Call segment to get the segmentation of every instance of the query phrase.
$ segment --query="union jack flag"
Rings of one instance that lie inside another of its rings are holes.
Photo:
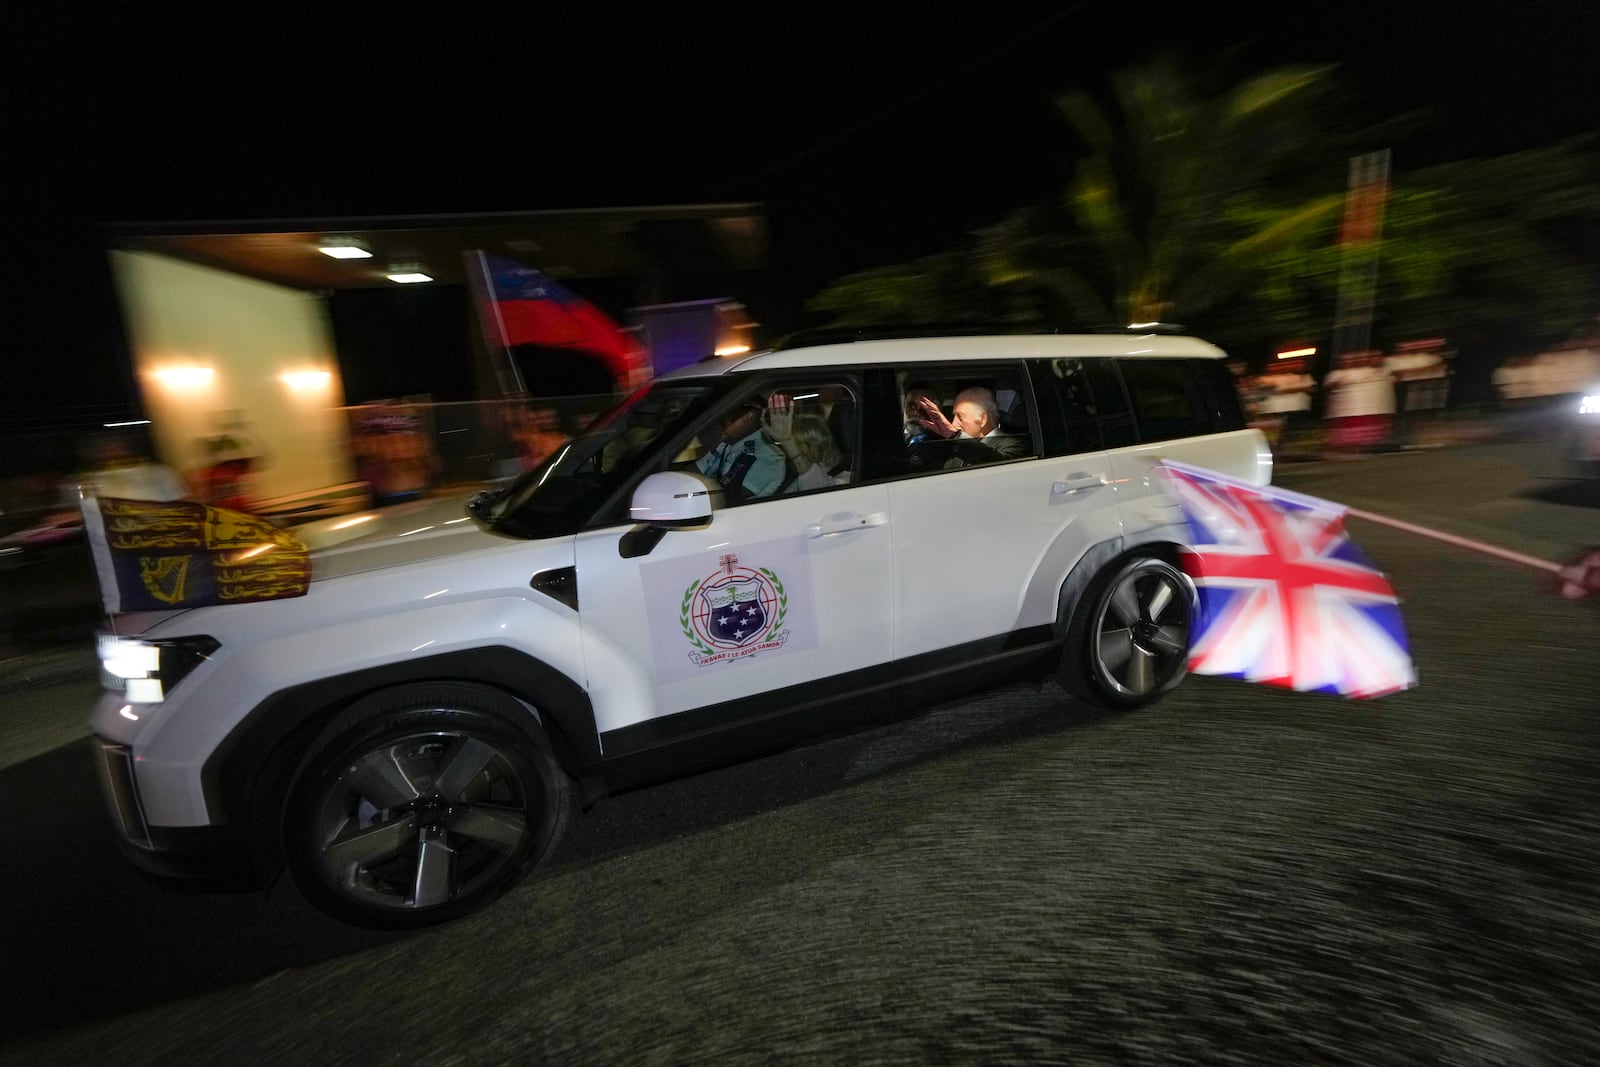
[[[1190,654],[1190,671],[1296,689],[1371,698],[1413,687],[1416,679],[1396,596],[1386,577],[1346,535],[1342,505],[1280,489],[1252,486],[1215,472],[1169,460],[1162,462],[1190,529],[1190,542],[1182,554],[1183,567],[1197,585],[1200,607]]]

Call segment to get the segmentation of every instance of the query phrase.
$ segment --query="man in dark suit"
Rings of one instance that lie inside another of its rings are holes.
[[[943,465],[947,468],[963,466],[988,460],[1016,458],[1027,454],[1027,445],[1021,436],[1000,432],[998,407],[993,393],[987,388],[971,387],[958,394],[953,407],[953,420],[945,417],[931,398],[920,398],[916,403],[922,422],[935,436],[960,441],[975,441],[987,451],[978,452],[970,448],[962,448]]]

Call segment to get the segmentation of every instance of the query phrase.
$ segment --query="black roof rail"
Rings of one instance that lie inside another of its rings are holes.
[[[773,346],[774,351],[827,344],[838,344],[866,341],[951,336],[981,336],[1006,334],[1019,332],[1016,328],[1002,325],[947,324],[946,325],[884,325],[824,328],[798,331],[783,338]]]
[[[1155,322],[1140,322],[1127,324],[1103,324],[1092,327],[1087,332],[1098,334],[1156,334],[1177,335],[1186,333],[1187,329],[1183,324]]]
[[[772,346],[774,351],[819,345],[881,340],[957,336],[1108,334],[1131,335],[1150,334],[1179,335],[1187,333],[1186,326],[1174,323],[1142,322],[1130,324],[1104,324],[1087,327],[1022,327],[1011,324],[892,324],[850,327],[838,327],[804,330],[787,335]]]

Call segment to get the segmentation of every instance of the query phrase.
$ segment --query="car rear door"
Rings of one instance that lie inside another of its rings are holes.
[[[964,465],[906,463],[888,487],[895,566],[896,656],[906,674],[941,670],[963,660],[979,660],[1050,641],[1062,579],[1092,543],[1116,533],[1109,465],[1091,426],[1082,423],[1078,437],[1070,440],[1053,384],[1037,390],[1023,361],[976,361],[971,364],[933,364],[896,370],[897,386],[902,395],[916,388],[933,388],[946,403],[963,387],[977,385],[994,391],[1004,414],[1002,425],[1026,437],[1026,448],[1019,458]]]

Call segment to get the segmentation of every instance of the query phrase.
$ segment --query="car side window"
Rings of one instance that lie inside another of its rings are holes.
[[[943,364],[896,369],[894,383],[903,448],[894,453],[875,454],[886,469],[871,471],[873,476],[913,475],[1037,457],[1038,431],[1032,387],[1022,365],[1013,363]]]
[[[1065,455],[1135,444],[1137,439],[1133,419],[1123,387],[1110,358],[1082,358],[1070,357],[1032,361],[1033,374],[1041,389],[1041,421],[1045,435],[1045,454],[1050,456]],[[1053,406],[1059,409],[1058,424],[1045,417]]]
[[[1222,360],[1190,360],[1192,373],[1197,377],[1206,401],[1214,432],[1221,432],[1245,429],[1246,421],[1235,379]]]
[[[720,406],[695,431],[688,447],[673,460],[677,466],[690,466],[723,486],[723,505],[732,506],[787,495],[835,488],[857,480],[861,417],[861,385],[851,376],[816,376],[769,377],[754,388],[740,391],[730,402]]]
[[[1141,442],[1152,442],[1202,435],[1212,432],[1213,422],[1209,397],[1204,394],[1188,360],[1130,358],[1117,361],[1133,409]]]

